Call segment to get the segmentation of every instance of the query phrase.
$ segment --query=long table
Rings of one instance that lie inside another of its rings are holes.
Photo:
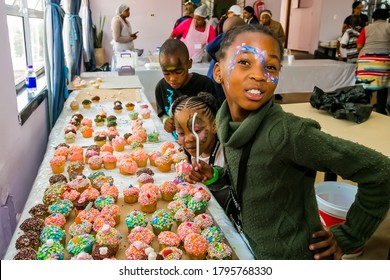
[[[5,255],[4,259],[12,260],[17,251],[15,247],[15,243],[18,237],[23,233],[19,228],[20,224],[26,219],[30,217],[29,211],[31,207],[42,202],[44,191],[49,185],[48,180],[52,174],[49,161],[53,156],[55,147],[59,144],[64,142],[64,134],[63,130],[73,114],[77,112],[70,109],[70,102],[74,100],[79,91],[73,91],[65,103],[64,108],[50,134],[46,152],[37,176],[22,213],[18,224]],[[218,224],[235,253],[239,259],[248,260],[254,259],[254,257],[214,197],[212,197],[208,205],[208,210]],[[138,112],[140,104],[147,104],[152,110],[151,118],[144,121],[143,127],[149,132],[156,129],[160,135],[160,141],[156,143],[152,143],[148,142],[144,143],[144,150],[148,152],[158,150],[163,141],[174,141],[173,137],[164,130],[161,122],[142,90],[141,93],[141,101],[135,105]],[[103,108],[107,113],[107,115],[116,115],[118,118],[118,131],[121,136],[126,132],[131,132],[130,120],[125,109],[119,114],[114,114],[112,102],[100,103],[92,103],[92,109],[83,109],[80,103],[80,112],[85,117],[93,119]],[[118,168],[111,170],[106,170],[103,168],[100,170],[114,178],[114,183],[119,189],[119,198],[123,197],[122,193],[122,189],[131,183],[137,186],[136,176],[124,176],[120,174]],[[147,165],[155,171],[155,183],[159,185],[166,180],[174,180],[175,172],[172,168],[172,172],[164,173],[158,172],[157,168]],[[88,146],[94,144],[93,138],[84,138],[78,133],[75,143],[70,145]],[[103,83],[106,77],[116,77],[115,73],[105,72],[96,72],[95,76],[103,77]],[[86,164],[84,174],[87,175],[92,172]],[[105,130],[106,126],[98,127],[94,126],[95,131]],[[121,153],[113,152],[118,157]],[[124,218],[120,223],[125,224]],[[127,236],[122,236],[124,241]],[[206,188],[203,184],[198,184]]]
[[[389,143],[390,135],[390,117],[374,112],[373,111],[368,120],[360,124],[355,123],[351,121],[342,119],[336,119],[327,112],[313,108],[309,103],[298,103],[294,104],[285,104],[281,105],[284,111],[289,112],[301,117],[312,119],[319,122],[323,131],[332,135],[364,145],[377,151],[390,158],[390,147]],[[390,256],[390,209],[386,217],[371,237],[367,243],[364,251],[362,255],[354,258],[357,259],[369,259],[373,260],[388,259]]]

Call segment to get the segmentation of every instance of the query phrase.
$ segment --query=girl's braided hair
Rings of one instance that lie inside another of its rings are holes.
[[[211,94],[207,92],[201,92],[196,96],[191,96],[184,95],[179,97],[173,102],[172,107],[172,111],[173,117],[177,111],[180,111],[185,108],[200,110],[202,110],[209,119],[210,121],[215,120],[218,109],[218,103],[215,97]]]

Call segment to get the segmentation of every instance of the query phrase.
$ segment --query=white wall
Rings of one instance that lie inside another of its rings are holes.
[[[45,100],[21,127],[18,122],[18,113],[11,57],[10,52],[9,41],[4,1],[0,1],[0,36],[3,40],[2,50],[0,53],[0,58],[2,70],[0,77],[1,90],[0,117],[2,124],[0,142],[1,151],[0,160],[0,204],[2,212],[0,224],[0,258],[4,255],[6,249],[13,230],[6,226],[14,217],[6,217],[7,207],[3,207],[8,197],[11,196],[17,213],[21,213],[28,196],[44,154],[48,137],[46,100]]]
[[[133,32],[139,31],[138,37],[134,43],[136,48],[143,49],[146,55],[149,51],[154,52],[156,47],[160,46],[169,36],[176,20],[181,16],[182,4],[182,0],[135,0],[131,1],[115,0],[111,0],[109,1],[90,1],[93,22],[98,25],[100,14],[106,17],[106,23],[104,28],[103,45],[106,55],[106,61],[111,64],[111,58],[113,53],[111,44],[112,36],[110,28],[110,22],[115,13],[116,7],[123,3],[127,3],[130,7],[130,16],[128,19],[132,26]]]

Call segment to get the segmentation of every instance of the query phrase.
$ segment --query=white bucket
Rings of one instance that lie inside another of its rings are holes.
[[[315,192],[320,214],[324,221],[327,226],[345,222],[346,216],[349,209],[354,200],[357,191],[357,187],[343,182],[326,181],[315,186]]]

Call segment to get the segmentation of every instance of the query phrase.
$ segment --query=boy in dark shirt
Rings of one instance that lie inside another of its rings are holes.
[[[174,132],[175,129],[172,116],[171,118],[170,108],[174,100],[183,95],[191,96],[195,96],[200,92],[210,92],[216,97],[214,85],[209,77],[196,73],[190,73],[189,70],[192,66],[192,61],[189,57],[188,49],[182,41],[175,39],[168,39],[161,47],[159,57],[159,62],[163,72],[164,78],[159,81],[155,89],[155,95],[158,115],[163,122],[164,128],[167,132],[172,132],[176,140],[178,138]]]

